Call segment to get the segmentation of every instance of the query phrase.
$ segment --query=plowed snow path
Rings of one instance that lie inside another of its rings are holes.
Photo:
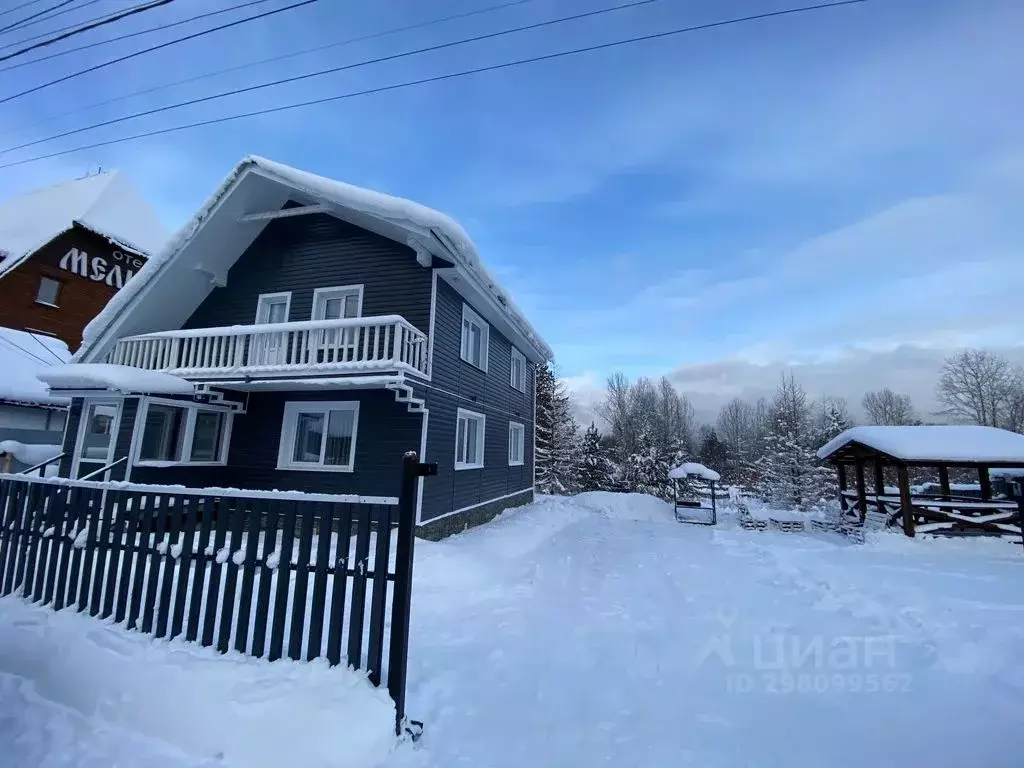
[[[890,533],[864,547],[798,534],[752,533],[675,524],[611,519],[568,501],[549,501],[444,543],[421,545],[417,565],[409,712],[428,726],[417,749],[399,749],[388,764],[434,766],[753,766],[1020,766],[1024,732],[1024,552],[999,542],[906,542]]]

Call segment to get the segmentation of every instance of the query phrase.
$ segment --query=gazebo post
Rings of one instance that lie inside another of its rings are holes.
[[[880,457],[875,460],[874,468],[875,478],[875,491],[877,496],[883,496],[885,492],[884,463]]]
[[[848,485],[846,471],[846,464],[840,461],[835,463],[837,471],[840,496],[840,506],[843,513],[847,513],[848,505],[845,493],[848,489]]]
[[[940,483],[941,495],[942,500],[950,501],[951,494],[949,478],[948,466],[944,465],[938,467]]]
[[[992,499],[992,490],[989,469],[987,466],[980,466],[978,469],[981,494],[981,498],[986,501]]]
[[[858,506],[860,521],[864,523],[867,511],[867,498],[865,480],[865,461],[861,458],[857,458],[855,465],[855,475],[856,487],[858,498]]]
[[[915,525],[913,511],[908,469],[906,463],[899,463],[897,466],[899,490],[904,534],[910,537],[915,536]]]

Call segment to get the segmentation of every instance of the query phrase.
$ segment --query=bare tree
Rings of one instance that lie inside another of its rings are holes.
[[[795,377],[791,374],[781,376],[781,381],[770,406],[771,428],[773,432],[786,432],[798,441],[806,438],[810,412],[807,394],[803,388],[795,381]]]
[[[862,405],[870,422],[876,425],[887,425],[891,426],[912,425],[918,422],[909,395],[897,393],[885,386],[880,390],[869,392],[863,398]]]
[[[937,398],[943,407],[941,413],[959,421],[988,426],[1000,426],[1013,391],[1015,372],[1006,359],[987,350],[964,350],[945,359],[937,388]]]
[[[748,458],[755,438],[754,409],[750,404],[739,398],[734,398],[723,406],[719,413],[717,420],[717,431],[719,436],[729,447],[735,456],[744,459]]]

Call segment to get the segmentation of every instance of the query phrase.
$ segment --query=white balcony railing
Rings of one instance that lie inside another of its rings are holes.
[[[427,372],[427,336],[401,317],[392,315],[373,317],[167,331],[122,338],[108,355],[107,362],[190,377],[205,377],[229,375],[268,375],[306,371],[350,373],[392,371]]]

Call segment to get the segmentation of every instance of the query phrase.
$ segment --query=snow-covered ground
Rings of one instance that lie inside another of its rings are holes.
[[[907,540],[895,533],[871,534],[863,547],[833,535],[742,531],[727,512],[718,529],[674,523],[671,506],[642,495],[585,494],[574,499],[547,499],[444,542],[417,542],[408,711],[427,726],[418,744],[403,743],[384,757],[379,701],[355,675],[317,665],[253,662],[176,643],[158,643],[72,614],[53,615],[10,599],[0,600],[0,753],[3,765],[146,766],[260,765],[275,757],[290,763],[417,768],[555,766],[912,766],[1018,766],[1024,745],[1024,553],[1020,546],[991,540]],[[120,700],[116,680],[101,667],[82,671],[99,648],[105,663],[134,671]],[[29,637],[41,647],[25,660]],[[39,659],[64,657],[68,660],[48,667]]]

